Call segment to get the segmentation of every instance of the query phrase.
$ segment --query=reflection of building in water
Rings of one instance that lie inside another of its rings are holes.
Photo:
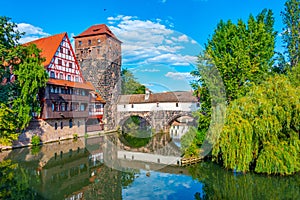
[[[121,199],[122,194],[121,175],[119,171],[112,170],[103,164],[104,156],[102,148],[103,141],[103,137],[99,137],[95,138],[89,138],[84,141],[78,140],[77,142],[69,141],[64,141],[60,144],[51,144],[42,146],[40,152],[35,155],[31,155],[30,149],[21,149],[12,152],[7,158],[17,161],[25,170],[27,174],[29,174],[32,180],[39,180],[35,182],[31,180],[32,184],[30,187],[46,199]]]
[[[189,130],[189,128],[192,124],[193,120],[192,118],[187,116],[183,116],[175,120],[172,124],[169,131],[170,135],[173,139],[174,140],[180,140],[183,135]]]

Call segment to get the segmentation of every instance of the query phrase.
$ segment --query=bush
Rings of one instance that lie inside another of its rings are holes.
[[[40,144],[41,140],[40,141],[40,136],[36,135],[35,134],[32,138],[31,142],[32,146],[38,146]]]

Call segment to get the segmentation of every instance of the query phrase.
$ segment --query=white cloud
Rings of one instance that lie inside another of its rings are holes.
[[[187,72],[167,72],[169,73],[165,74],[165,76],[176,80],[180,80],[191,79],[194,77],[189,73]]]
[[[150,20],[141,20],[134,16],[129,16],[119,15],[115,17],[107,17],[108,24],[112,24],[109,27],[112,31],[122,42],[123,64],[128,65],[134,63],[138,66],[151,63],[157,63],[161,64],[163,62],[168,65],[180,65],[185,66],[189,65],[190,61],[182,52],[185,48],[185,44],[193,44],[187,35],[175,31],[168,26],[169,22],[160,19]]]
[[[159,71],[161,70],[157,69],[151,68],[153,69],[147,69],[139,70],[142,72],[161,72]]]
[[[178,41],[183,42],[188,42],[189,41],[187,35],[182,35],[178,37]]]
[[[21,23],[17,24],[17,29],[21,32],[25,32],[25,35],[20,39],[20,43],[24,43],[44,37],[49,36],[50,34],[43,31],[43,29],[39,27],[34,26],[30,24],[24,23]]]

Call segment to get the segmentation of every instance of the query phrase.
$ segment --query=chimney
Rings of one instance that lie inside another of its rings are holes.
[[[145,100],[149,100],[149,99],[151,92],[147,87],[145,90]]]

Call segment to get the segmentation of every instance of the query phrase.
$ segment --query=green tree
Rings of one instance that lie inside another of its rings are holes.
[[[226,122],[222,134],[214,148],[212,153],[214,160],[223,164],[226,168],[244,172],[251,170],[259,173],[276,174],[292,174],[300,170],[300,92],[299,87],[292,86],[287,77],[276,75],[260,85],[252,87],[245,97],[242,97],[233,101],[227,110],[227,115]]]
[[[212,109],[216,109],[215,106],[221,103],[229,105],[234,100],[245,95],[249,90],[252,85],[258,84],[269,76],[273,62],[275,39],[276,33],[273,28],[274,22],[273,14],[271,10],[264,10],[256,16],[250,15],[247,24],[239,19],[236,25],[230,20],[226,22],[220,21],[211,39],[208,40],[204,52],[198,56],[198,62],[197,69],[191,73],[197,80],[191,84],[201,104],[198,114],[199,123],[198,132],[202,134],[208,131],[211,121]],[[226,91],[225,103],[223,96]]]
[[[31,119],[31,113],[40,111],[38,95],[40,90],[46,86],[48,76],[42,64],[43,60],[40,55],[40,50],[34,45],[23,46],[18,43],[19,40],[23,34],[18,31],[16,24],[10,21],[10,18],[4,17],[0,17],[0,82],[1,80],[0,88],[1,94],[0,103],[2,103],[0,107],[0,113],[10,112],[10,115],[0,115],[0,122],[7,122],[4,124],[0,125],[1,129],[0,142],[10,143],[15,137],[16,132],[19,132],[26,127]],[[11,77],[17,77],[12,80]]]
[[[145,92],[145,86],[139,83],[134,76],[133,73],[126,69],[124,69],[121,71],[122,81],[122,94],[144,94]]]
[[[300,4],[299,0],[287,0],[285,4],[285,8],[283,13],[282,11],[283,22],[285,26],[283,33],[283,41],[284,41],[287,52],[288,59],[290,63],[291,68],[297,66],[299,63],[300,57],[300,53],[299,49],[300,43]]]
[[[233,24],[230,20],[226,22],[221,21],[217,26],[211,40],[208,41],[205,51],[212,60],[212,62],[218,69],[223,80],[226,89],[227,99],[228,102],[244,95],[248,90],[249,86],[260,82],[266,78],[272,65],[272,58],[274,55],[274,49],[276,32],[273,29],[274,20],[272,10],[264,10],[255,18],[251,14],[246,25],[242,20],[238,20],[237,24]]]

